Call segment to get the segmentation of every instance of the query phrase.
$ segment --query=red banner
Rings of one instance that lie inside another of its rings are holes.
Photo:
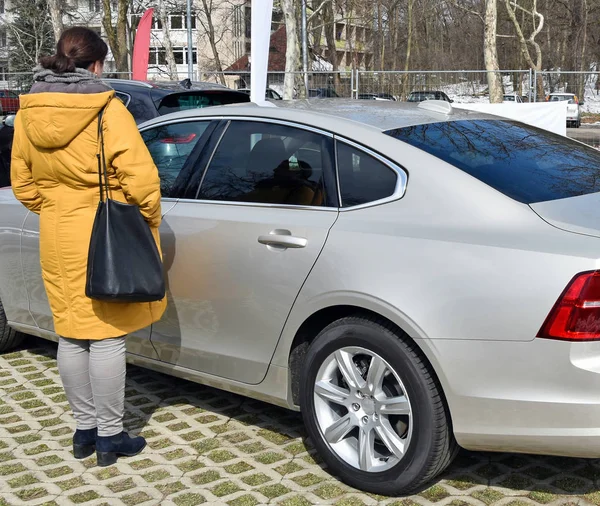
[[[132,79],[146,81],[147,79],[148,63],[149,57],[150,35],[152,27],[153,9],[151,8],[145,11],[138,26],[133,48],[132,69]]]

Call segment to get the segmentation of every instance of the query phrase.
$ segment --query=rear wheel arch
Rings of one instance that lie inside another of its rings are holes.
[[[355,305],[338,305],[324,308],[316,312],[306,319],[298,329],[292,342],[290,349],[288,361],[290,388],[293,404],[299,407],[300,377],[306,353],[311,344],[323,330],[336,321],[350,317],[358,317],[373,321],[389,329],[401,339],[407,340],[414,345],[421,358],[428,366],[441,388],[446,406],[450,409],[449,403],[445,394],[447,383],[439,365],[428,348],[424,339],[415,339],[409,333],[409,325],[402,326],[378,312]]]

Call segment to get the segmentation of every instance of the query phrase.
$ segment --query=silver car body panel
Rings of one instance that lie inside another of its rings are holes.
[[[591,194],[553,201],[531,204],[531,208],[543,219],[558,228],[569,231],[599,237],[600,235],[600,193],[593,193]]]
[[[189,201],[173,202],[161,229],[170,284],[175,290],[167,315],[153,330],[152,339],[157,355],[130,354],[129,360],[140,365],[297,409],[291,393],[289,371],[290,351],[299,329],[312,315],[332,307],[349,306],[387,318],[411,337],[432,365],[445,393],[458,443],[469,449],[517,451],[576,456],[600,456],[600,343],[570,343],[536,339],[540,327],[562,291],[575,273],[600,268],[600,239],[585,233],[594,229],[592,210],[588,222],[569,212],[564,202],[529,206],[514,201],[467,174],[418,149],[381,134],[381,130],[415,124],[488,116],[464,111],[440,114],[409,104],[370,101],[356,102],[318,100],[263,108],[246,104],[183,112],[147,122],[142,128],[196,118],[253,118],[305,125],[357,143],[398,166],[408,174],[406,189],[392,201],[349,210],[321,210]],[[0,256],[0,295],[14,327],[48,338],[51,331],[37,328],[28,310],[22,273],[14,268],[19,234],[26,214],[6,191],[0,191],[0,248],[9,254]],[[281,228],[309,240],[305,249],[274,251],[259,242],[257,237]],[[590,197],[575,203],[584,210],[597,201]],[[327,108],[329,115],[314,112]]]

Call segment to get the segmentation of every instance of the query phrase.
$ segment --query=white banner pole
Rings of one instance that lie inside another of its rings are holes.
[[[251,23],[251,101],[255,103],[264,103],[267,86],[267,76],[272,14],[273,6],[273,0],[252,0]]]

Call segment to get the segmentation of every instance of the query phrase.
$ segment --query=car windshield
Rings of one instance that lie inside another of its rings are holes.
[[[386,134],[419,148],[460,169],[515,200],[527,204],[562,199],[600,191],[600,152],[570,139],[545,130],[508,120],[460,120],[420,125],[390,130]]]
[[[226,91],[200,91],[180,93],[174,93],[166,96],[161,102],[158,108],[159,114],[162,115],[179,111],[221,105],[250,101],[250,97],[245,94]]]

